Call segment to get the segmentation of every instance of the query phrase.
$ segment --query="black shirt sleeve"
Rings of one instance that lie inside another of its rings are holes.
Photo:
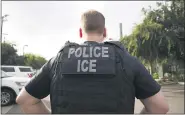
[[[135,91],[136,95],[135,93],[137,99],[145,99],[154,95],[159,92],[161,87],[153,78],[148,71],[144,66],[144,65],[140,63],[136,58],[135,60],[134,68],[135,70],[135,78],[134,83],[135,87]]]
[[[53,64],[55,60],[55,58],[50,59],[47,63],[45,63],[42,67],[36,74],[27,84],[25,87],[26,91],[31,95],[36,98],[41,99],[45,98],[46,97],[50,94],[50,88],[51,76],[53,75],[52,68],[54,64]]]

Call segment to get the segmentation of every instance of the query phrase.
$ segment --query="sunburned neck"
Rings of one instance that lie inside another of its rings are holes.
[[[84,40],[88,42],[93,42],[102,43],[104,41],[92,40]]]
[[[89,36],[85,37],[86,42],[87,41],[91,41],[95,42],[102,43],[104,39],[103,36]]]

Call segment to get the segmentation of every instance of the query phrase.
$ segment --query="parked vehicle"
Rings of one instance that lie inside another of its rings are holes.
[[[14,101],[15,103],[15,100],[17,96],[21,90],[26,84],[30,79],[31,78],[26,77],[28,78],[24,77],[15,77],[7,75],[4,71],[1,71],[1,82],[0,80],[1,84],[1,105],[4,106],[12,104]]]
[[[16,66],[2,65],[1,68],[1,70],[7,73],[7,75],[11,76],[20,77],[27,77],[31,78],[33,75],[33,71],[32,67],[28,66]]]

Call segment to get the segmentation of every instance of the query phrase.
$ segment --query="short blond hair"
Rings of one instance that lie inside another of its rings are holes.
[[[88,11],[83,13],[81,17],[81,21],[82,27],[85,31],[86,33],[95,32],[101,34],[103,34],[105,26],[105,19],[102,13],[99,12],[95,10],[90,10]]]

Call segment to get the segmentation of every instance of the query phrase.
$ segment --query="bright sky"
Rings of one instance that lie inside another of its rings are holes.
[[[25,47],[25,53],[31,53],[38,54],[48,59],[54,56],[67,40],[75,42],[81,42],[78,31],[80,23],[80,17],[83,12],[89,9],[94,9],[99,11],[105,15],[106,21],[106,26],[108,34],[108,38],[113,38],[118,41],[119,37],[119,23],[121,22],[123,26],[123,35],[131,33],[133,27],[135,23],[141,22],[143,18],[142,15],[141,10],[143,7],[148,8],[148,6],[156,7],[156,1],[25,1],[18,1],[14,2],[8,1],[2,1],[2,14],[10,14],[7,18],[8,21],[4,22],[3,27],[3,33],[7,33],[5,40],[12,42],[16,44],[15,48],[17,49],[19,54],[22,55],[23,53],[23,46],[28,44],[28,47]]]

